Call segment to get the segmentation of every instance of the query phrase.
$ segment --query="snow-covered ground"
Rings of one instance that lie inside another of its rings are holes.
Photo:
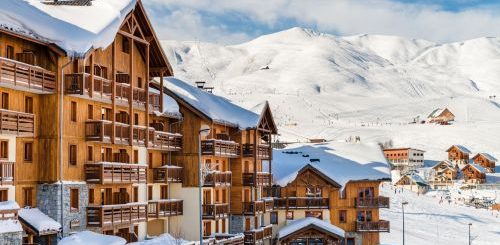
[[[382,195],[390,197],[391,201],[391,205],[390,209],[381,209],[381,219],[390,220],[391,233],[382,233],[380,241],[384,244],[402,244],[402,212],[401,203],[406,200],[409,204],[405,206],[405,239],[407,245],[432,244],[467,244],[468,240],[468,224],[472,223],[471,230],[472,244],[481,245],[489,245],[497,244],[500,239],[500,212],[463,206],[453,202],[449,203],[446,201],[440,202],[440,197],[434,197],[431,192],[429,195],[421,195],[405,190],[401,193],[394,193],[394,189],[388,184],[384,184],[381,190]]]

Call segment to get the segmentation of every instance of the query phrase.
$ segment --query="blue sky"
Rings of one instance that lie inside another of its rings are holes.
[[[376,34],[395,35],[411,38],[425,39],[436,42],[447,42],[458,41],[486,36],[500,36],[500,0],[147,0],[146,0],[143,0],[161,39],[188,40],[196,40],[226,44],[234,44],[244,42],[259,36],[298,26],[336,35]]]

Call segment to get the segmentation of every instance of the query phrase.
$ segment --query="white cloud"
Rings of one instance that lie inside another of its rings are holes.
[[[190,16],[185,16],[179,20],[173,19],[169,20],[179,23],[165,23],[167,28],[172,25],[177,26],[172,33],[188,37],[193,33],[208,34],[208,36],[197,37],[204,40],[213,39],[212,35],[228,35],[221,40],[235,41],[239,39],[244,40],[249,38],[247,33],[232,33],[225,28],[223,23],[219,26],[206,26],[199,15],[200,11],[216,15],[228,13],[238,13],[244,15],[256,23],[270,27],[271,29],[279,23],[290,19],[305,26],[315,26],[320,31],[338,33],[342,35],[365,34],[375,34],[396,35],[411,38],[418,38],[441,42],[457,41],[485,36],[498,36],[500,31],[500,18],[498,6],[494,6],[471,8],[456,12],[444,11],[436,5],[412,4],[396,2],[392,0],[271,0],[186,0],[180,1],[170,0],[143,0],[147,4],[154,6],[162,6],[172,9],[190,10]],[[185,19],[189,17],[200,18],[195,22]],[[183,21],[193,25],[182,27]],[[210,30],[204,31],[205,27]],[[177,39],[176,35],[171,37]]]

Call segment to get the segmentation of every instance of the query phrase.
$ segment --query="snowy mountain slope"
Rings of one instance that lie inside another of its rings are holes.
[[[264,100],[269,100],[281,134],[281,140],[305,140],[309,138],[343,139],[351,135],[359,135],[364,139],[375,141],[391,140],[402,146],[419,146],[425,149],[430,149],[429,156],[441,157],[443,152],[450,144],[457,143],[477,146],[477,151],[487,151],[500,157],[500,150],[496,147],[500,133],[500,105],[500,99],[489,99],[500,92],[500,38],[483,38],[448,44],[439,44],[421,40],[409,40],[395,36],[364,35],[345,37],[337,37],[299,28],[291,29],[260,37],[247,43],[231,46],[222,46],[207,43],[164,41],[163,45],[178,77],[188,80],[207,80],[210,87],[214,85],[216,94],[222,95],[247,108],[251,108]],[[448,106],[457,116],[455,126],[419,125],[405,125],[415,119],[423,120],[433,109]],[[482,132],[481,124],[488,128],[490,132]],[[428,131],[433,138],[423,137]],[[403,138],[403,135],[416,138]]]

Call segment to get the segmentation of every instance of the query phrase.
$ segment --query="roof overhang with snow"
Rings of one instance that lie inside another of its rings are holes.
[[[335,226],[328,222],[312,217],[307,217],[299,220],[295,220],[287,225],[280,229],[277,236],[280,241],[296,238],[295,237],[299,238],[302,234],[307,233],[313,232],[318,233],[325,234],[335,238],[341,241],[345,236],[345,231],[339,227]]]

